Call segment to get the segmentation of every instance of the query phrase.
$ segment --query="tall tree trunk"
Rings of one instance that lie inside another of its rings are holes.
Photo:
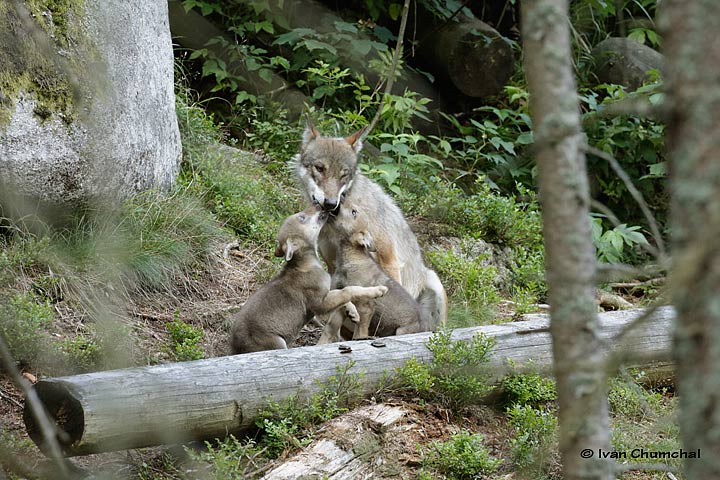
[[[662,25],[665,31],[665,51],[669,65],[668,99],[672,110],[668,132],[670,171],[672,232],[675,254],[674,287],[673,295],[678,314],[675,349],[680,407],[679,423],[684,449],[701,449],[701,458],[686,461],[685,468],[688,479],[720,478],[720,339],[720,245],[717,240],[720,228],[720,115],[720,2],[697,0],[667,0],[663,5]]]
[[[522,26],[525,69],[529,84],[531,113],[536,146],[546,254],[546,270],[551,310],[551,329],[559,408],[560,448],[565,479],[612,479],[611,463],[598,458],[597,451],[610,449],[610,430],[602,344],[599,336],[594,291],[595,256],[592,244],[589,214],[589,194],[578,101],[571,59],[567,0],[527,0],[522,3]],[[581,452],[588,450],[593,453],[588,459]]]

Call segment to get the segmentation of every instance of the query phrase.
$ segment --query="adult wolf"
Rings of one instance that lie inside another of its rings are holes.
[[[399,208],[381,187],[360,173],[358,167],[358,154],[362,147],[363,129],[345,137],[323,137],[308,116],[300,152],[294,159],[295,171],[306,199],[328,211],[337,213],[346,197],[353,205],[361,205],[372,220],[368,229],[374,240],[377,260],[383,270],[399,283],[428,311],[434,328],[446,322],[447,315],[447,298],[445,290],[435,272],[425,266],[417,240]],[[330,228],[323,228],[320,234],[319,245],[320,252],[332,273],[338,246]]]

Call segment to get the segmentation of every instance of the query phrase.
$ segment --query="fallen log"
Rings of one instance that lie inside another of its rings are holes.
[[[297,394],[303,399],[320,391],[323,382],[337,374],[337,368],[353,361],[350,373],[364,372],[363,387],[365,394],[373,393],[385,374],[401,366],[412,357],[428,362],[432,357],[425,346],[431,332],[383,338],[385,347],[373,347],[370,341],[346,342],[353,350],[345,354],[334,344],[261,352],[187,362],[101,372],[40,380],[34,388],[63,433],[59,437],[65,454],[69,456],[224,436],[252,426],[259,412],[271,400],[277,402]],[[547,315],[527,315],[525,321],[454,330],[452,338],[456,341],[468,341],[481,332],[496,340],[488,369],[496,382],[509,372],[528,364],[533,371],[549,371],[552,364],[552,349]],[[643,326],[623,336],[623,360],[627,366],[648,366],[651,362],[669,360],[673,314],[672,307],[662,307]],[[610,341],[642,314],[643,310],[626,310],[601,314],[598,335]],[[26,407],[24,419],[30,438],[44,451],[43,437]]]

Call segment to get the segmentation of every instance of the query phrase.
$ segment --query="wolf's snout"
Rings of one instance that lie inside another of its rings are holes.
[[[339,205],[338,199],[336,198],[327,198],[324,200],[323,209],[326,210],[331,211],[336,209]]]

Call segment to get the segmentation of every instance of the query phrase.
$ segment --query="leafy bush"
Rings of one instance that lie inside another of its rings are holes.
[[[102,353],[100,345],[94,340],[83,335],[79,335],[73,339],[66,340],[62,345],[62,349],[66,356],[69,366],[73,372],[86,372],[96,370],[102,361]]]
[[[205,335],[202,328],[190,325],[180,320],[177,312],[173,321],[167,324],[167,330],[170,336],[172,344],[171,351],[177,361],[183,361],[198,360],[204,358],[204,351],[200,343]]]
[[[557,421],[554,412],[543,408],[536,409],[529,405],[518,405],[509,408],[507,412],[509,423],[515,430],[515,434],[510,441],[512,459],[513,463],[525,476],[524,478],[544,478],[543,472],[548,468],[553,455],[553,447],[557,425]]]
[[[599,261],[605,263],[619,263],[633,256],[626,250],[633,249],[647,243],[645,236],[639,231],[641,227],[637,226],[628,226],[624,224],[619,225],[612,229],[604,230],[601,218],[595,216],[592,220],[592,237],[596,250],[596,255]]]
[[[509,375],[504,378],[501,386],[506,398],[506,403],[511,406],[522,406],[527,405],[536,408],[542,404],[555,400],[556,396],[555,381],[535,373],[521,375]]]
[[[312,396],[308,399],[301,399],[299,395],[295,395],[281,403],[270,402],[268,408],[259,412],[256,425],[262,433],[260,446],[267,449],[267,454],[274,459],[289,448],[299,448],[309,443],[311,439],[312,426],[327,421],[344,413],[360,399],[362,373],[350,373],[350,369],[354,366],[354,362],[350,360],[347,364],[337,367],[337,375],[330,377],[319,393]]]
[[[495,267],[483,264],[485,257],[469,258],[462,258],[451,251],[434,250],[427,253],[428,258],[433,267],[443,279],[443,283],[448,293],[455,303],[461,303],[454,308],[463,307],[473,312],[481,311],[485,307],[493,307],[500,299],[499,293],[495,287],[494,282],[497,272]],[[488,315],[479,315],[480,319]]]
[[[221,480],[246,478],[249,473],[258,469],[266,460],[259,455],[260,451],[255,441],[251,439],[240,441],[234,435],[230,435],[221,441],[205,442],[206,451],[198,451],[186,447],[185,450],[191,459],[208,464],[209,471],[203,471],[203,478],[214,480]]]
[[[464,430],[451,436],[449,440],[444,442],[434,441],[428,449],[422,451],[422,465],[424,469],[429,469],[442,475],[445,479],[456,480],[469,480],[486,477],[494,473],[503,460],[494,458],[483,444],[484,437],[479,434],[472,434]]]
[[[495,343],[492,339],[483,335],[477,335],[469,342],[460,341],[452,342],[450,330],[441,330],[432,335],[426,346],[434,356],[429,365],[414,358],[407,361],[403,367],[399,368],[390,388],[415,394],[426,400],[436,402],[458,413],[463,407],[480,401],[491,389],[488,383],[487,374],[482,370],[488,361],[488,355]]]
[[[34,295],[30,293],[15,293],[8,296],[0,293],[0,334],[4,339],[14,359],[20,363],[36,367],[38,363],[48,360],[47,355],[51,349],[49,339],[41,331],[52,322],[54,315],[53,309],[48,301],[41,301]]]
[[[608,398],[611,411],[614,415],[640,420],[657,416],[657,412],[661,406],[662,396],[660,393],[647,391],[633,379],[623,379],[615,377],[611,379],[609,385],[609,394]]]

